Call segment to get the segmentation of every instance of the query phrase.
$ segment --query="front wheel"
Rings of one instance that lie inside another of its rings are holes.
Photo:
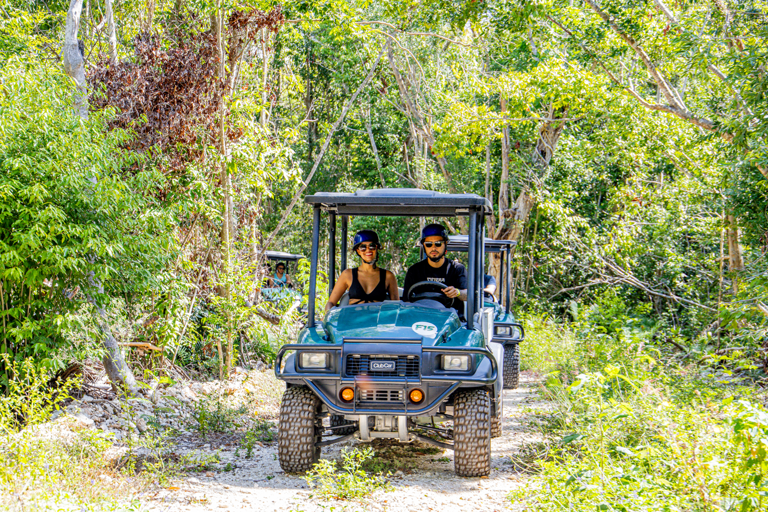
[[[483,390],[458,391],[455,397],[454,404],[454,461],[456,475],[464,477],[477,477],[490,475],[491,466],[491,408],[490,399],[487,392]]]
[[[287,473],[302,473],[308,471],[319,459],[321,449],[315,445],[321,440],[322,424],[318,416],[320,402],[318,398],[308,387],[289,387],[283,395],[280,412],[278,435],[278,451],[280,466]]]
[[[519,382],[520,363],[519,350],[519,343],[504,345],[503,372],[503,389],[517,389]]]

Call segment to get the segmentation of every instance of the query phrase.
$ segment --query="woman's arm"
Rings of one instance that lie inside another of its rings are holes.
[[[400,300],[396,277],[394,275],[391,271],[387,271],[386,276],[386,284],[389,294],[391,300]]]
[[[347,290],[351,284],[351,277],[352,273],[350,269],[347,269],[342,272],[331,293],[324,309],[326,312],[336,305]]]

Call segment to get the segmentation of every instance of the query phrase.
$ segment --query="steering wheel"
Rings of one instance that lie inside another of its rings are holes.
[[[450,298],[440,291],[449,287],[444,284],[439,282],[429,281],[422,281],[414,284],[410,288],[406,293],[406,301],[411,302],[415,302],[421,300],[434,300],[440,302],[444,307],[449,308],[453,307],[454,298]]]

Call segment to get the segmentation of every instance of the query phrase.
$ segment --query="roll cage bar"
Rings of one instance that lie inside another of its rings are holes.
[[[364,216],[452,217],[465,216],[469,221],[469,235],[467,235],[468,273],[467,328],[472,329],[474,325],[474,315],[482,304],[482,285],[484,272],[483,261],[484,247],[485,216],[492,214],[492,206],[488,200],[476,194],[447,194],[418,189],[376,189],[345,193],[320,192],[305,197],[305,202],[313,207],[312,249],[311,256],[307,327],[315,326],[315,299],[320,236],[320,215],[322,211],[329,214],[329,250],[328,273],[330,290],[335,286],[336,258],[336,217],[341,215],[341,271],[347,268],[347,242],[348,220],[349,215]]]

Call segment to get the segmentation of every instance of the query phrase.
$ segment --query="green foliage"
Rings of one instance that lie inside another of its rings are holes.
[[[373,492],[380,489],[387,490],[390,486],[383,475],[370,475],[363,468],[366,462],[373,457],[373,451],[369,446],[361,449],[350,450],[346,449],[342,451],[341,468],[337,467],[337,462],[322,458],[307,475],[305,479],[309,485],[314,490],[313,494],[322,499],[354,500],[366,497]]]
[[[267,421],[268,420],[257,419],[252,428],[245,432],[240,445],[236,451],[236,455],[239,455],[240,448],[242,448],[246,451],[245,456],[247,458],[251,458],[257,442],[262,443],[272,443],[275,439],[274,423]]]
[[[511,495],[513,500],[527,500],[533,510],[633,510],[761,510],[765,508],[765,450],[761,447],[768,439],[768,415],[751,389],[735,386],[719,364],[699,368],[682,366],[670,355],[654,346],[653,331],[632,324],[624,319],[623,324],[613,323],[613,329],[577,323],[569,335],[578,340],[570,357],[566,357],[547,380],[545,394],[556,407],[548,416],[545,431],[550,446],[545,458],[537,462],[542,471],[527,488]],[[533,339],[555,341],[554,348],[558,349],[557,337],[536,331],[550,328],[539,321],[527,321]]]
[[[161,287],[162,271],[173,246],[164,213],[140,194],[162,178],[150,169],[126,172],[126,168],[140,165],[140,161],[120,148],[128,134],[106,130],[109,113],[94,114],[86,121],[71,114],[69,81],[63,74],[44,65],[26,63],[12,58],[0,69],[0,170],[0,326],[0,351],[20,360],[31,356],[43,366],[60,369],[65,363],[63,352],[65,330],[77,327],[73,314],[88,304],[87,299],[101,303],[108,302],[110,292],[142,292],[149,287]],[[7,376],[2,376],[1,386],[7,385]]]
[[[0,355],[9,377],[8,385],[4,394],[0,396],[0,436],[7,436],[17,432],[26,426],[42,424],[49,419],[54,411],[59,409],[60,405],[70,398],[69,392],[79,385],[78,379],[69,379],[55,387],[50,385],[53,376],[50,370],[37,366],[32,358],[28,358],[22,361],[10,360],[7,354]]]
[[[230,433],[240,426],[240,422],[241,416],[247,413],[247,409],[243,406],[235,407],[230,406],[219,396],[211,395],[195,403],[193,410],[190,416],[190,422],[192,427],[205,437],[212,433]]]

